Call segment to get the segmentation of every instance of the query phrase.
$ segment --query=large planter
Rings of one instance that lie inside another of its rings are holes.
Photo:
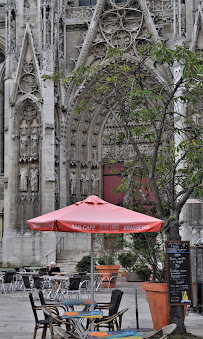
[[[109,280],[112,276],[112,273],[114,273],[118,275],[118,272],[120,268],[120,265],[97,265],[96,268],[99,274],[100,278],[101,279],[106,276],[108,277],[108,279],[104,279],[103,284],[102,282],[102,287],[107,288],[108,288],[109,284]],[[111,284],[110,283],[110,288],[112,288],[116,287],[116,284],[117,276]]]
[[[142,289],[145,290],[149,306],[153,324],[155,330],[156,329],[157,330],[169,324],[169,313],[170,309],[168,299],[167,283],[142,282]],[[184,316],[185,316],[187,308],[187,304],[184,307]]]
[[[126,274],[126,281],[129,282],[141,282],[145,280],[144,277],[136,272],[129,272],[129,270]]]

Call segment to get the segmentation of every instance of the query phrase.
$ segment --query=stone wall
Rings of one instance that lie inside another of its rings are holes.
[[[200,28],[202,15],[202,1],[184,0],[180,8],[178,0],[158,0],[154,1],[136,0],[128,2],[98,1],[96,5],[91,7],[79,6],[79,1],[32,0],[28,1],[9,0],[0,2],[0,56],[5,54],[5,61],[0,63],[0,122],[4,121],[4,128],[0,123],[0,138],[4,137],[4,150],[0,147],[1,174],[0,181],[0,237],[2,233],[2,224],[4,220],[3,245],[3,265],[11,265],[47,264],[47,254],[53,252],[49,258],[56,259],[57,234],[35,234],[29,230],[26,220],[83,199],[90,194],[103,195],[103,186],[102,167],[104,162],[112,152],[119,157],[130,157],[133,148],[128,144],[128,149],[115,147],[105,139],[105,134],[119,130],[117,124],[109,116],[108,112],[99,107],[89,106],[88,111],[79,117],[74,110],[80,98],[85,98],[85,89],[66,88],[62,83],[55,84],[49,80],[43,81],[41,77],[52,74],[55,70],[67,76],[77,66],[92,65],[105,60],[108,46],[119,47],[133,63],[139,58],[138,47],[162,39],[166,40],[166,45],[172,47],[176,44],[186,44],[193,50],[203,50],[203,34]],[[183,212],[183,219],[188,219],[182,236],[193,240],[202,234],[201,213],[202,204],[198,203],[198,208],[188,202]],[[66,236],[66,250],[74,250],[74,242],[77,249],[89,249],[90,245],[86,236]],[[167,71],[151,67],[152,72],[167,77]],[[4,167],[1,161],[4,153]],[[4,81],[4,92],[1,90]]]

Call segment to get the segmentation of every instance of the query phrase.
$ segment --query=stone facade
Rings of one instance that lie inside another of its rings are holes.
[[[55,85],[49,80],[44,81],[42,77],[57,71],[67,77],[75,67],[94,64],[105,60],[107,47],[119,47],[132,63],[138,56],[138,46],[162,39],[166,40],[166,45],[171,48],[176,44],[186,44],[193,50],[203,50],[203,1],[197,0],[134,0],[130,1],[78,0],[1,0],[0,5],[0,235],[3,240],[2,255],[3,265],[12,265],[16,266],[34,264],[47,265],[48,261],[56,258],[56,248],[61,236],[57,234],[32,233],[29,229],[26,220],[83,199],[92,193],[103,197],[103,180],[102,165],[112,152],[118,159],[127,160],[131,153],[131,146],[127,149],[112,148],[110,142],[106,142],[105,135],[118,128],[108,112],[93,106],[79,116],[74,110],[79,99],[85,96],[85,89],[66,88],[62,83]],[[182,231],[183,239],[189,238],[192,242],[202,235],[202,221],[197,225],[190,216],[195,207],[188,202],[183,210],[183,219],[187,216],[187,227]],[[80,250],[84,252],[89,251],[90,247],[89,237],[85,235],[80,238]],[[73,251],[75,235],[66,235],[66,251]],[[198,201],[198,215],[202,216],[202,203]],[[154,67],[150,72],[158,74],[158,70]],[[198,232],[198,236],[192,236]]]

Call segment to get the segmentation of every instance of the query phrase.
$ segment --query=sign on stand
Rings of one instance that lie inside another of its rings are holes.
[[[189,241],[166,241],[166,252],[167,274],[169,302],[170,305],[177,305],[192,304],[192,287],[191,272],[190,249],[190,245]]]

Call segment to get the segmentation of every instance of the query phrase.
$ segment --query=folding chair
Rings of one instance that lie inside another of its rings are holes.
[[[80,292],[81,293],[79,288],[81,280],[82,279],[81,276],[76,276],[74,277],[70,277],[69,282],[68,288],[67,291],[67,298],[69,298],[74,294],[76,294],[76,298],[81,298]]]

